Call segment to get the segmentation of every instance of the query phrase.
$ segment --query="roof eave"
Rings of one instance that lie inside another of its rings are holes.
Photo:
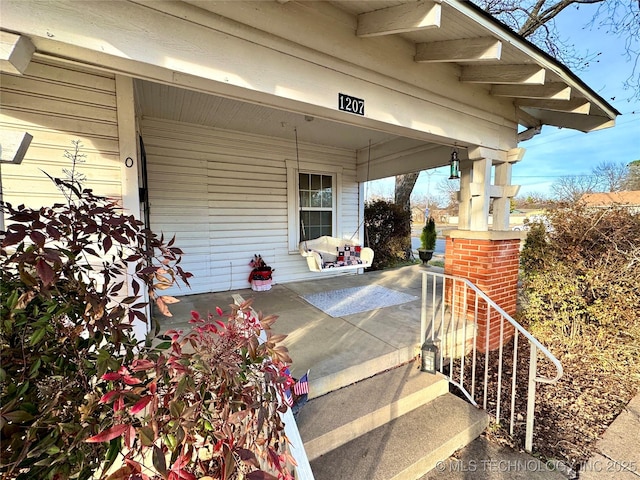
[[[476,5],[468,1],[462,2],[454,0],[441,0],[452,8],[469,17],[499,38],[510,43],[532,59],[541,67],[552,71],[561,77],[567,84],[581,92],[587,100],[593,103],[599,108],[612,120],[621,113],[605,100],[576,75],[564,65],[525,38],[514,31]]]

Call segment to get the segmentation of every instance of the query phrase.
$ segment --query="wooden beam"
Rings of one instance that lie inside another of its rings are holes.
[[[462,73],[460,81],[467,83],[509,84],[543,85],[545,77],[545,70],[537,65],[523,64],[525,65],[494,65],[480,66],[474,65],[462,67]]]
[[[541,99],[568,100],[571,98],[571,88],[565,84],[560,82],[554,82],[541,85],[493,85],[491,91],[492,95],[500,97],[522,98]]]
[[[374,151],[370,161],[365,161],[367,153],[363,150],[358,152],[358,162],[356,176],[356,180],[359,182],[369,181],[412,172],[416,172],[444,166],[448,164],[448,160],[450,156],[451,147],[427,143],[423,145],[392,153],[391,152],[381,155]]]
[[[494,163],[503,163],[508,161],[507,152],[493,149],[482,146],[476,146],[468,149],[468,159],[475,161],[481,159],[490,159]]]
[[[24,158],[34,136],[26,132],[17,132],[6,130],[2,130],[0,133],[0,163],[5,163],[20,164]]]
[[[527,110],[527,112],[539,119],[541,123],[545,125],[556,126],[562,128],[571,128],[578,131],[587,132],[613,127],[615,124],[615,120],[598,114],[594,114],[586,115],[554,110],[545,110],[534,107],[522,107],[518,110],[522,111]]]
[[[517,112],[518,123],[528,128],[534,128],[542,126],[542,121],[525,111],[518,107]]]
[[[8,32],[0,31],[0,70],[9,73],[22,75],[28,66],[35,51],[35,47],[29,38],[24,36],[13,34]]]
[[[520,107],[528,107],[540,109],[588,115],[590,113],[591,103],[587,100],[583,98],[575,98],[570,100],[546,100],[524,99],[516,100],[516,105]]]
[[[409,3],[364,13],[358,15],[357,37],[363,37],[380,36],[421,30],[440,27],[441,15],[441,5],[433,1],[421,1],[413,3]]]
[[[511,148],[507,153],[507,162],[510,163],[516,163],[522,160],[526,152],[526,149],[521,147]]]
[[[501,52],[502,42],[492,37],[481,37],[477,38],[460,39],[417,44],[416,49],[415,61],[421,63],[450,62],[478,62],[490,60],[499,60],[501,57]]]
[[[520,188],[518,185],[495,185],[485,186],[484,183],[478,182],[471,182],[470,187],[471,197],[478,197],[482,195],[486,192],[488,197],[493,198],[511,198],[517,195]]]

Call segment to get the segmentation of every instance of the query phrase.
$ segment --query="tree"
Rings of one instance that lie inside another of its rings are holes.
[[[628,164],[629,173],[624,185],[624,189],[630,191],[640,190],[640,160],[636,160]]]
[[[625,189],[625,184],[629,175],[629,167],[622,162],[612,162],[602,161],[592,170],[593,174],[596,178],[597,183],[600,190],[606,192],[617,192]]]
[[[420,172],[413,172],[408,174],[398,175],[395,178],[395,189],[394,202],[406,210],[410,210],[410,197]]]
[[[563,11],[570,7],[579,8],[585,5],[593,5],[597,7],[590,19],[585,22],[588,27],[603,28],[608,34],[625,38],[627,55],[632,69],[629,76],[624,82],[624,87],[631,90],[631,97],[640,98],[640,2],[636,0],[471,0],[477,5],[502,22],[520,35],[527,39],[572,69],[579,70],[585,67],[599,55],[599,53],[588,54],[577,49],[557,30],[555,20]],[[416,174],[396,176],[396,204],[399,199],[407,203],[416,180],[411,177]]]
[[[515,202],[515,209],[537,209],[548,208],[553,201],[545,194],[537,192],[529,192],[526,197],[516,197],[512,200]]]
[[[413,189],[419,176],[420,172],[414,172],[396,176],[395,181],[395,204],[399,206],[406,212],[410,212],[411,211],[410,200]],[[411,258],[412,253],[410,237],[411,227],[411,215],[409,213],[406,228],[408,232],[408,241],[405,242],[405,258],[407,259]]]
[[[437,189],[446,200],[446,205],[445,207],[449,215],[457,215],[458,209],[458,193],[457,189],[459,184],[457,182],[453,182],[447,179],[442,179],[438,184]]]
[[[588,21],[584,25],[590,28],[602,28],[607,34],[625,38],[626,50],[631,70],[629,76],[624,82],[624,87],[631,90],[631,97],[640,98],[640,69],[639,60],[640,50],[638,46],[640,38],[640,3],[636,0],[471,0],[477,5],[518,33],[569,67],[578,70],[582,69],[601,54],[598,52],[591,54],[579,50],[557,31],[555,19],[564,11],[570,7],[578,9],[586,5],[593,5],[597,7]]]
[[[551,186],[551,190],[556,200],[573,203],[577,202],[584,194],[591,193],[597,191],[598,182],[596,177],[592,175],[577,175],[573,176],[567,176],[558,178]]]

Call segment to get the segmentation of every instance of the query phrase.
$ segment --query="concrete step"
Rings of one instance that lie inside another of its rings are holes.
[[[311,400],[302,407],[297,417],[297,423],[309,460],[314,459],[423,405],[438,397],[448,393],[449,389],[447,380],[440,374],[433,375],[419,371],[420,364],[419,360],[414,360],[403,365],[341,389]]]
[[[311,466],[315,480],[415,480],[429,472],[440,462],[445,460],[457,450],[467,445],[481,434],[488,425],[488,414],[451,394],[439,396],[431,401],[311,461]],[[329,416],[336,412],[327,411],[324,415]],[[352,402],[356,403],[361,399],[353,397]]]
[[[382,355],[359,364],[340,369],[337,372],[316,377],[312,367],[310,386],[309,399],[320,397],[371,377],[380,373],[411,361],[419,354],[419,347],[417,343],[416,344],[394,350],[388,354]]]

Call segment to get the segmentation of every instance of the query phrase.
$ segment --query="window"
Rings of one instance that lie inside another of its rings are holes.
[[[324,235],[333,236],[333,212],[334,208],[333,177],[329,175],[314,174],[306,173],[299,173],[299,194],[300,216],[300,239],[314,239]]]
[[[287,206],[288,223],[287,228],[290,254],[298,254],[299,243],[304,239],[308,240],[324,235],[340,237],[342,230],[341,214],[342,208],[341,203],[343,169],[342,165],[336,165],[318,164],[314,162],[301,162],[291,159],[286,159],[287,177]],[[305,230],[303,235],[302,228],[303,222]]]

